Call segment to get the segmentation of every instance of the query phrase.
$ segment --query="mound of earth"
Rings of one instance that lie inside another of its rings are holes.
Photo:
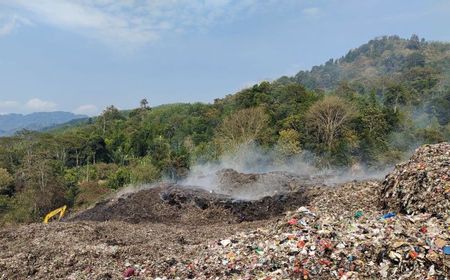
[[[268,196],[287,193],[295,191],[300,187],[307,185],[317,185],[323,183],[323,179],[318,177],[305,176],[301,176],[287,172],[278,171],[265,173],[254,173],[248,174],[238,172],[232,169],[224,169],[216,172],[217,182],[217,191],[231,196],[243,199],[257,199]]]
[[[192,187],[188,187],[165,183],[135,192],[126,194],[116,198],[103,201],[98,203],[93,207],[75,215],[68,221],[123,221],[131,223],[153,223],[176,224],[205,225],[213,223],[233,223],[266,219],[277,216],[288,210],[307,204],[312,197],[320,193],[320,188],[303,187],[297,186],[296,191],[269,196],[256,200],[238,200],[229,195],[215,193]]]
[[[450,143],[441,143],[432,145],[425,145],[416,150],[410,160],[404,163],[397,165],[394,171],[388,175],[383,183],[384,188],[381,193],[381,200],[385,207],[395,211],[407,213],[430,213],[439,216],[447,216],[450,212]]]

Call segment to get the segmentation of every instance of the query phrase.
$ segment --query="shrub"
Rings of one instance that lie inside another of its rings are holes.
[[[108,178],[108,186],[113,189],[118,189],[130,183],[131,181],[130,171],[127,168],[121,167],[114,173]]]

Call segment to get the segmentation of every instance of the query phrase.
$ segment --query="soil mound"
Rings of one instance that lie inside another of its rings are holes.
[[[94,207],[80,213],[69,219],[71,221],[123,221],[131,223],[140,223],[145,222],[170,224],[205,225],[213,223],[233,223],[245,221],[252,221],[266,219],[280,215],[286,211],[294,209],[306,204],[314,195],[320,192],[318,188],[312,189],[308,187],[302,187],[298,186],[296,191],[269,196],[256,200],[238,200],[229,195],[210,192],[194,187],[189,188],[173,184],[161,184],[148,189],[123,195],[118,198],[107,200],[97,203]]]
[[[248,200],[255,199],[259,199],[268,196],[272,196],[292,192],[306,185],[311,185],[323,183],[323,179],[318,177],[302,176],[280,171],[264,173],[252,173],[248,174],[238,172],[232,169],[224,169],[216,172],[217,182],[217,191],[234,197]]]
[[[441,144],[427,145],[423,146],[416,150],[410,160],[404,163],[397,165],[394,171],[388,175],[383,183],[383,189],[381,193],[381,199],[384,207],[397,211],[407,213],[425,213],[425,212],[439,216],[448,215],[450,208],[450,143],[439,143]]]

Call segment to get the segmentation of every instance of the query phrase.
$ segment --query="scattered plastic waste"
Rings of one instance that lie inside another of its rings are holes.
[[[450,246],[444,246],[443,249],[443,253],[446,255],[450,255]]]
[[[129,267],[124,271],[123,275],[125,278],[129,278],[130,277],[135,276],[135,272],[136,272],[134,268],[130,267]]]
[[[231,240],[227,239],[220,241],[220,244],[225,247],[229,245],[230,243],[231,245]]]
[[[392,218],[396,216],[396,213],[392,212],[391,212],[389,213],[388,213],[382,216],[382,219],[387,219]]]
[[[354,216],[355,219],[358,219],[362,217],[363,215],[363,211],[356,211],[355,215]]]

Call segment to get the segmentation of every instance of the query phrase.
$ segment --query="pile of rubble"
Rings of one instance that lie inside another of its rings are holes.
[[[444,221],[427,214],[412,216],[399,215],[384,212],[376,206],[381,186],[376,182],[365,183],[351,183],[324,193],[323,197],[318,197],[307,207],[300,207],[295,211],[287,213],[285,218],[274,224],[252,231],[242,232],[228,238],[211,242],[195,256],[186,256],[175,258],[171,265],[160,271],[157,264],[150,276],[165,279],[183,279],[187,278],[204,279],[224,278],[237,279],[415,279],[448,279],[450,272],[450,221]]]
[[[410,214],[421,213],[430,213],[438,216],[449,217],[450,211],[450,143],[441,143],[439,144],[421,146],[415,153],[410,160],[404,163],[397,165],[395,169],[385,180],[383,184],[384,188],[381,194],[381,198],[385,207],[392,210]]]

